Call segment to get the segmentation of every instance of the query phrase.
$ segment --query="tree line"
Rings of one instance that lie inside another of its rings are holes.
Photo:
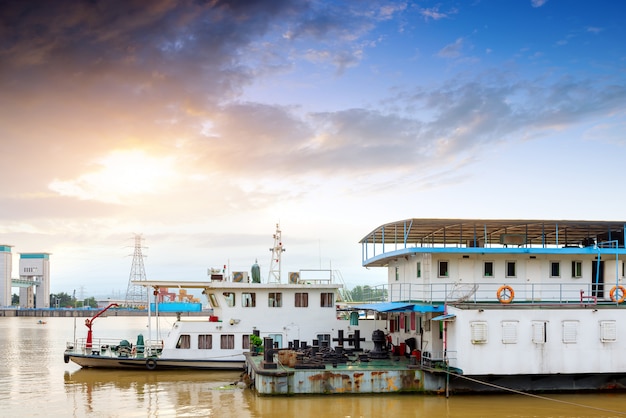
[[[349,292],[352,301],[359,302],[381,302],[387,300],[387,290],[383,288],[371,287],[366,285],[364,286],[358,286],[347,292]]]
[[[50,308],[83,308],[83,307],[98,308],[97,300],[93,297],[78,300],[73,296],[64,292],[50,295]],[[357,302],[381,302],[387,300],[387,289],[372,287],[366,285],[364,286],[357,286],[351,290],[346,291],[349,295],[351,300]],[[16,294],[12,294],[12,305],[19,305],[19,296]]]
[[[64,292],[59,293],[50,295],[50,308],[82,308],[86,307],[93,308],[97,308],[98,306],[96,299],[93,297],[82,299],[79,300],[72,296]],[[12,298],[12,305],[19,306],[19,295],[13,293]]]

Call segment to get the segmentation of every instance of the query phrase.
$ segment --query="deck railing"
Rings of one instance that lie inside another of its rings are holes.
[[[88,343],[86,338],[79,338],[74,341],[66,343],[66,349],[72,352],[86,355],[90,354],[106,356],[120,357],[151,356],[161,352],[164,344],[160,341],[146,341],[142,346],[138,346],[132,342],[126,340],[122,340],[109,338],[94,338],[92,342]]]
[[[543,304],[547,303],[570,304],[590,304],[617,303],[616,299],[612,300],[610,294],[616,284],[570,283],[510,283],[505,285],[511,289],[502,289],[503,283],[483,282],[475,283],[438,283],[434,284],[406,283],[395,283],[373,287],[375,294],[385,294],[388,302],[444,303],[488,303],[493,302]],[[499,298],[503,290],[513,290],[512,298],[504,297]],[[613,295],[618,299],[619,295]]]

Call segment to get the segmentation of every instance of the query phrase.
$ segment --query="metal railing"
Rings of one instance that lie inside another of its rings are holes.
[[[395,283],[377,286],[372,288],[387,295],[387,302],[442,303],[481,303],[500,302],[498,295],[503,285],[502,283],[484,282],[474,283],[432,283],[428,284],[412,283]],[[510,303],[529,303],[533,304],[548,303],[569,304],[616,303],[609,295],[615,284],[573,283],[519,283],[511,282],[506,284],[514,293]]]

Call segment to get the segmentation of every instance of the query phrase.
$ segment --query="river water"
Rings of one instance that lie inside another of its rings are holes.
[[[610,394],[547,395],[539,397],[521,395],[449,396],[405,394],[399,395],[344,395],[289,397],[259,397],[250,390],[231,384],[239,380],[240,372],[117,371],[81,369],[72,363],[64,364],[63,353],[66,342],[77,336],[86,337],[85,318],[42,318],[47,324],[38,324],[39,318],[0,318],[0,417],[268,417],[280,418],[373,417],[464,417],[626,417],[626,393]],[[100,317],[93,322],[94,338],[112,337],[134,341],[138,332],[147,335],[146,318],[128,317]],[[168,318],[162,318],[162,328],[169,328]]]

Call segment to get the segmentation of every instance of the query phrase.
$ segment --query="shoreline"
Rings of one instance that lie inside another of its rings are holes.
[[[3,317],[92,317],[102,310],[100,309],[87,309],[81,308],[75,309],[71,308],[49,309],[0,308],[0,318]],[[125,309],[111,309],[106,312],[105,316],[148,316],[147,310]],[[170,316],[174,317],[178,315],[186,317],[197,317],[210,316],[210,312],[201,312],[159,312],[159,316]]]

